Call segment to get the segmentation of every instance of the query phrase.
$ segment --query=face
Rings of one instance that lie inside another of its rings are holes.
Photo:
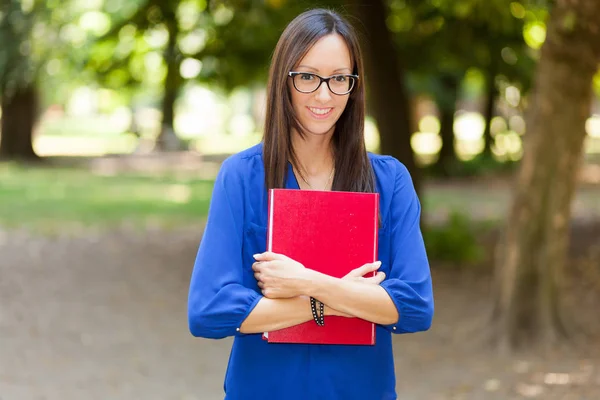
[[[295,89],[290,77],[289,84],[293,109],[301,126],[308,135],[323,135],[332,134],[336,123],[347,105],[349,94],[343,95],[337,95],[332,93],[324,81],[316,91],[309,93],[301,93]],[[343,38],[337,34],[330,34],[317,41],[314,45],[295,67],[293,71],[298,72],[308,72],[317,74],[323,77],[339,74],[352,74],[352,63],[349,50]]]

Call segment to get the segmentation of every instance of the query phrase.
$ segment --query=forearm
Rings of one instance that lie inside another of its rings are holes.
[[[240,332],[245,333],[256,333],[272,331],[281,329],[300,324],[313,319],[309,298],[304,296],[285,299],[272,299],[264,297],[258,302],[256,306],[244,321],[240,327]]]
[[[389,295],[380,285],[336,278],[331,277],[323,274],[319,274],[309,287],[305,290],[307,296],[311,296],[322,302],[327,306],[331,307],[343,313],[351,315],[374,323],[385,325],[396,323],[399,317],[396,307]]]

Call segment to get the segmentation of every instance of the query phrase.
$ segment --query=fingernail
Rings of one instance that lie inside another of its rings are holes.
[[[382,265],[381,264],[381,261],[376,261],[374,264],[378,266]]]
[[[253,257],[256,258],[261,255],[259,254],[254,254]]]

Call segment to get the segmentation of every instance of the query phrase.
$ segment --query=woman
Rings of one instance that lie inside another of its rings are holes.
[[[428,330],[434,312],[430,271],[419,225],[420,205],[407,169],[393,157],[368,154],[365,149],[363,132],[365,108],[362,59],[356,35],[348,23],[334,12],[318,9],[303,13],[291,22],[282,34],[274,53],[270,71],[264,139],[262,143],[229,158],[224,162],[216,180],[207,223],[191,278],[188,309],[190,330],[194,336],[217,339],[235,335],[224,385],[226,399],[329,399],[396,399],[391,333],[404,333]],[[267,189],[283,187],[293,189],[380,192],[379,262],[362,266],[341,279],[326,276],[309,269],[281,254],[266,253]],[[312,320],[310,296],[323,303],[325,315],[357,317],[376,323],[376,344],[372,346],[269,344],[261,338],[263,332],[276,330]],[[377,275],[363,279],[364,274],[378,270]]]

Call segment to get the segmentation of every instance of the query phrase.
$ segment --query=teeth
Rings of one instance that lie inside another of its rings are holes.
[[[320,115],[324,115],[328,113],[331,109],[331,108],[322,109],[316,108],[308,108],[314,113]]]

